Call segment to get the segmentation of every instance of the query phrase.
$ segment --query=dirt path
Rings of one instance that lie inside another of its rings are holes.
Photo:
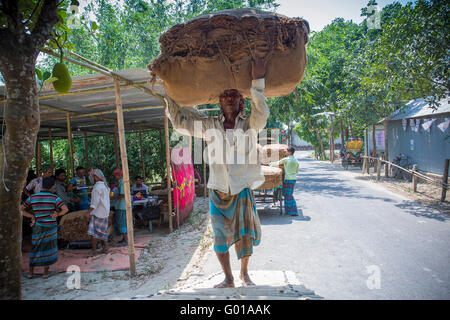
[[[180,229],[169,234],[167,224],[153,230],[153,238],[142,252],[141,256],[137,263],[137,276],[132,278],[127,271],[110,271],[81,273],[81,289],[67,289],[67,281],[70,275],[65,273],[57,274],[47,279],[38,278],[22,280],[22,294],[24,300],[55,299],[67,300],[80,299],[129,299],[135,295],[156,293],[161,290],[173,287],[191,272],[190,268],[195,266],[195,261],[200,259],[208,247],[210,242],[205,234],[209,224],[208,201],[201,196],[195,199],[194,211]],[[137,229],[135,234],[148,234],[147,229]]]

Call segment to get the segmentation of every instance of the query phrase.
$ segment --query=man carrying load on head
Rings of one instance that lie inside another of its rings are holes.
[[[182,112],[179,106],[171,99],[167,97],[169,116],[173,126],[179,133],[205,139],[208,144],[208,149],[214,145],[214,154],[219,154],[217,137],[221,137],[222,146],[226,145],[231,152],[223,150],[223,154],[227,154],[227,160],[223,162],[210,160],[213,151],[209,150],[209,156],[210,174],[208,184],[210,191],[210,210],[214,236],[214,248],[225,275],[225,280],[214,287],[218,288],[234,287],[234,281],[230,264],[229,247],[234,244],[238,258],[241,262],[240,278],[245,286],[254,284],[249,277],[248,270],[249,259],[253,251],[253,246],[260,244],[261,234],[260,223],[251,189],[256,189],[265,182],[256,154],[256,140],[257,132],[265,127],[269,114],[269,110],[264,97],[266,62],[258,57],[252,64],[252,74],[253,78],[251,90],[252,102],[252,108],[250,116],[243,116],[244,100],[242,94],[236,89],[225,90],[219,97],[219,101],[222,114],[218,117],[207,117],[199,113],[191,112]],[[237,146],[249,137],[248,144],[244,142],[244,149]],[[245,134],[239,136],[240,131]]]
[[[296,177],[299,171],[299,164],[297,160],[294,156],[295,148],[289,146],[288,151],[288,156],[278,161],[269,163],[269,166],[276,167],[283,166],[285,173],[285,177],[282,188],[284,200],[285,212],[286,215],[299,216],[297,207],[296,202],[293,196],[294,189],[296,182]]]

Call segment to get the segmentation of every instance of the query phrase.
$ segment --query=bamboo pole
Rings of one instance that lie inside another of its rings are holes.
[[[38,95],[38,99],[40,100],[57,98],[60,97],[77,95],[84,94],[101,92],[106,91],[112,91],[114,90],[114,86],[109,86],[105,87],[90,89],[74,91],[70,91],[66,93],[58,93],[44,94]],[[121,88],[128,88],[133,87],[136,85],[144,85],[148,84],[148,81],[142,81],[138,82],[134,82],[133,84],[130,83],[121,85]],[[0,103],[4,103],[8,100],[6,99],[2,99],[1,98]]]
[[[362,173],[363,175],[366,171],[366,169],[367,161],[368,159],[364,157],[363,160]]]
[[[446,198],[446,196],[448,185],[448,177],[449,165],[450,159],[446,159],[445,162],[443,175],[442,184],[443,184],[442,189],[441,198],[441,202],[444,202]]]
[[[114,110],[109,110],[107,111],[98,112],[92,113],[88,113],[72,115],[71,118],[81,118],[98,116],[116,113],[116,111]],[[155,109],[162,108],[165,106],[159,105],[156,106],[148,106],[138,107],[123,109],[123,112],[144,111],[142,110]],[[64,117],[59,116],[55,117],[51,117],[45,118],[46,117],[41,118],[41,121],[51,121],[62,120],[66,118]],[[111,122],[115,120],[114,119],[110,119],[105,118],[101,119],[107,121]],[[59,109],[55,109],[60,112],[66,112]]]
[[[72,63],[88,69],[96,72],[112,77],[114,76],[109,72],[97,67],[83,63],[71,58],[67,57],[67,55],[64,55],[62,59]],[[51,49],[47,48],[42,48],[41,51],[47,54],[60,58],[61,55],[52,51]]]
[[[376,163],[377,163],[376,171],[377,173],[377,181],[381,180],[380,179],[381,169],[381,156],[380,159],[378,159]]]
[[[88,147],[88,143],[87,132],[84,132],[84,138],[85,148],[85,152],[86,170],[89,170],[89,158]]]
[[[126,210],[127,229],[128,241],[128,247],[130,263],[130,272],[132,276],[136,275],[135,255],[134,246],[133,219],[132,214],[130,184],[128,163],[126,147],[124,124],[123,118],[121,98],[120,93],[120,83],[118,80],[114,80],[115,88],[115,94],[117,114],[117,124],[120,143],[121,158],[123,171],[123,180],[125,192]]]
[[[127,84],[129,84],[146,93],[150,95],[155,96],[161,99],[161,101],[165,101],[162,96],[143,86],[135,83],[133,81],[129,80],[124,77],[114,73],[111,71],[105,71],[110,70],[102,66],[101,68],[95,66],[92,61],[90,61],[84,57],[84,61],[89,61],[88,64],[80,62],[74,59],[70,58],[66,55],[62,58],[67,61],[102,74],[109,76],[117,80],[123,81]],[[42,48],[41,51],[59,58],[61,54],[54,53],[51,49],[47,48]]]
[[[448,184],[444,182],[437,182],[433,179],[423,174],[422,174],[418,171],[413,172],[413,170],[406,169],[400,166],[393,163],[389,162],[385,160],[379,160],[381,161],[389,164],[389,166],[394,167],[395,167],[417,177],[430,182],[433,183],[437,184],[442,185],[448,188]],[[379,159],[368,156],[364,156],[361,158],[369,160],[370,159],[378,160]],[[364,168],[363,170],[363,174],[365,172]]]
[[[116,168],[120,168],[119,161],[119,156],[118,141],[117,143],[118,137],[118,126],[116,122],[114,125],[114,142],[115,152]]]
[[[108,72],[112,72],[112,70],[108,69],[108,68],[101,65],[86,58],[73,52],[69,52],[71,51],[67,52],[68,55],[75,57],[92,65],[95,67],[102,69]]]
[[[205,156],[206,143],[203,139],[202,141],[203,149],[202,155],[203,169],[203,174],[204,180],[203,178],[204,188],[204,195],[205,199],[208,195],[207,192],[207,185],[206,168],[206,159],[204,158]]]
[[[52,137],[52,130],[53,129],[49,128],[49,141],[50,157],[50,165],[53,169],[53,154]]]
[[[167,105],[164,114],[164,125],[165,139],[166,165],[167,181],[168,199],[168,203],[169,225],[169,231],[172,232],[173,230],[172,219],[173,221],[172,210],[172,196],[171,191],[172,193],[171,181],[170,172],[171,174],[170,163],[170,158],[169,131],[168,118],[167,114],[168,110],[167,109]]]
[[[164,150],[163,146],[164,142],[163,135],[164,135],[163,131],[165,130],[161,129],[159,130],[160,140],[160,146],[161,162],[161,168],[164,168],[165,166],[163,155],[164,154]],[[163,173],[164,175],[164,172]]]
[[[67,124],[68,141],[69,147],[69,170],[72,178],[74,175],[74,167],[72,143],[72,135],[70,119],[70,114],[68,113],[66,114]]]
[[[139,128],[139,134],[140,152],[140,157],[142,169],[142,174],[145,181],[146,176],[145,173],[145,167],[143,153],[142,133],[142,130],[143,129]]]

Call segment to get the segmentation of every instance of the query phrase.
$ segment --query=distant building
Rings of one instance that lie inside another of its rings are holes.
[[[423,98],[411,101],[407,105],[403,110],[395,112],[388,120],[388,147],[389,161],[393,161],[394,158],[400,154],[407,155],[413,164],[417,164],[420,171],[442,174],[445,160],[450,158],[450,106],[449,101],[450,97],[440,101],[440,107],[436,110],[431,107]]]
[[[375,133],[376,149],[377,157],[384,155],[385,149],[385,137],[384,126],[382,125],[376,125],[375,128]],[[372,127],[370,126],[367,133],[368,135],[367,140],[367,144],[369,148],[369,154],[372,155],[373,148],[372,131]]]

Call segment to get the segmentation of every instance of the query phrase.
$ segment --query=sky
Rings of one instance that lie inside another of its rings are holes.
[[[291,17],[301,17],[307,20],[310,26],[311,31],[319,31],[332,22],[336,18],[341,17],[347,20],[351,20],[356,23],[361,23],[364,19],[360,16],[362,8],[367,6],[368,0],[275,0],[280,5],[277,10],[278,13]],[[380,9],[387,5],[396,1],[390,0],[377,0],[378,6]],[[397,2],[404,4],[413,1],[399,0]]]
[[[311,31],[319,31],[332,22],[336,18],[341,17],[347,20],[351,20],[356,23],[359,23],[363,21],[363,17],[360,16],[361,12],[361,8],[366,7],[368,0],[276,0],[276,2],[281,5],[277,9],[278,13],[291,17],[302,17],[308,21]],[[395,2],[394,0],[376,0],[380,9],[388,4]],[[90,0],[80,0],[80,9],[82,10]],[[405,0],[396,0],[403,4],[411,1]],[[1,79],[0,84],[2,84]]]
[[[311,31],[319,31],[332,22],[336,18],[341,17],[347,20],[353,20],[353,22],[358,23],[362,22],[364,19],[360,16],[361,12],[361,8],[366,7],[369,0],[275,0],[280,5],[276,12],[291,17],[302,17],[308,21],[310,26]],[[380,9],[389,4],[395,2],[395,0],[377,0],[378,6]],[[80,9],[82,10],[92,0],[80,0]],[[414,0],[398,0],[396,1],[405,4]]]

